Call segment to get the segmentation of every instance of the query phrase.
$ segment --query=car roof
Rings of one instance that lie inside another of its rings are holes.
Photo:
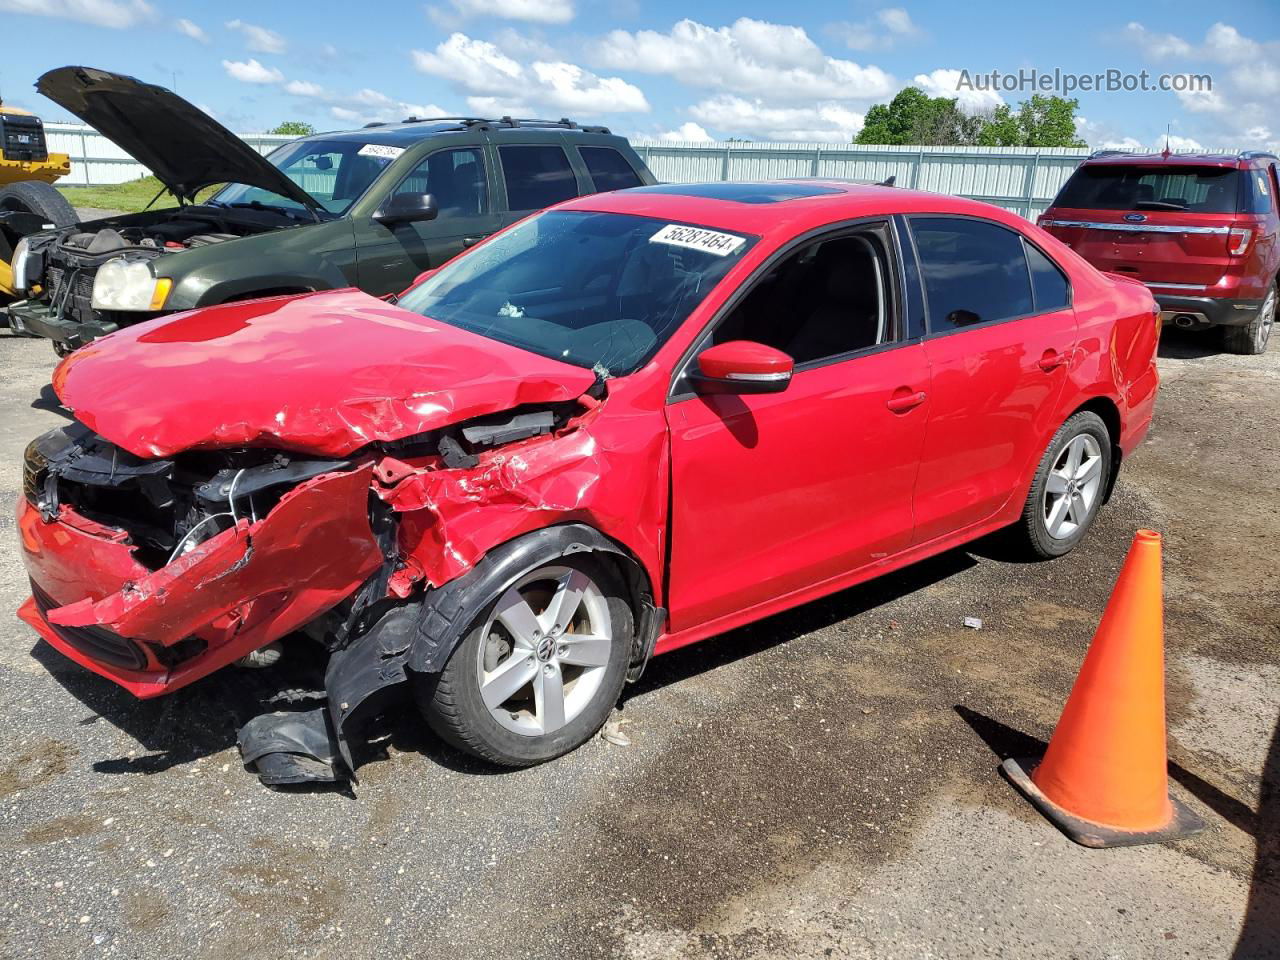
[[[895,214],[934,214],[982,217],[1022,231],[1031,225],[1026,220],[992,205],[957,197],[893,187],[826,179],[795,179],[775,181],[717,182],[694,184],[664,184],[589,195],[562,203],[554,209],[629,214],[763,236],[798,233],[847,220]]]
[[[330,141],[341,140],[392,146],[407,147],[443,134],[463,134],[481,130],[498,140],[508,138],[526,140],[558,140],[566,136],[576,139],[614,141],[622,138],[610,134],[605,128],[550,125],[539,126],[535,125],[504,126],[500,124],[461,118],[410,120],[397,123],[379,123],[356,129],[320,133],[301,139]]]
[[[1084,162],[1083,166],[1150,166],[1214,166],[1235,168],[1246,164],[1251,157],[1237,154],[1220,154],[1202,153],[1198,154],[1128,153],[1115,153],[1090,157]]]

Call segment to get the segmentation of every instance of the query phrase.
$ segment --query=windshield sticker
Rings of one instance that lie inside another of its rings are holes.
[[[404,152],[405,148],[400,147],[376,144],[366,144],[359,149],[358,155],[362,156],[373,157],[389,160],[393,160],[397,158]]]
[[[660,243],[693,249],[719,256],[726,256],[735,252],[745,243],[745,237],[677,224],[668,224],[650,238],[651,243]]]

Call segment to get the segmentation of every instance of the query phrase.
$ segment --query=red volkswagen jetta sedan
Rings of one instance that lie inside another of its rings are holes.
[[[866,580],[1004,527],[1034,557],[1063,555],[1080,541],[1153,417],[1158,329],[1153,297],[1141,283],[1100,273],[1048,234],[1016,216],[977,202],[883,187],[815,181],[654,186],[576,199],[523,221],[424,277],[396,300],[344,290],[231,304],[145,322],[90,344],[60,364],[53,385],[78,422],[37,439],[28,447],[18,527],[33,594],[20,615],[63,654],[144,698],[173,691],[278,640],[308,638],[328,649],[327,712],[256,719],[241,734],[242,749],[269,783],[350,773],[346,732],[392,693],[411,692],[443,739],[499,764],[528,765],[568,752],[591,736],[650,657]]]

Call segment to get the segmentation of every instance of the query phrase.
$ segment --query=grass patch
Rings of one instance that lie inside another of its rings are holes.
[[[92,186],[57,186],[58,190],[73,206],[115,210],[131,213],[142,211],[164,187],[153,175],[119,184]],[[176,205],[174,198],[168,193],[157,200],[154,206],[159,209]],[[214,185],[199,192],[197,199],[203,199],[220,189],[220,185]]]

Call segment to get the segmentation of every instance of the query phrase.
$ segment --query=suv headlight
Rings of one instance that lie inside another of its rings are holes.
[[[129,260],[122,257],[109,260],[101,266],[95,277],[91,301],[94,310],[139,311],[153,311],[162,309],[171,285],[171,279],[154,277],[149,260]]]
[[[28,240],[24,238],[19,240],[14,249],[11,265],[14,289],[18,292],[26,292],[28,288],[26,277],[29,254]]]

